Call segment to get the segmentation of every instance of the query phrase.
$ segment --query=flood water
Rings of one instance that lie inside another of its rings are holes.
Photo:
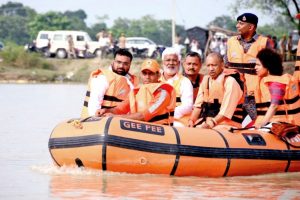
[[[48,149],[48,140],[51,132],[55,125],[62,121],[79,116],[86,89],[86,85],[52,84],[0,84],[0,126],[0,134],[1,138],[0,151],[0,199],[28,199],[32,200],[39,199],[112,199],[300,199],[300,173],[288,173],[243,177],[210,178],[192,177],[173,177],[166,175],[140,175],[121,173],[104,172],[100,171],[66,167],[58,168],[52,162]]]

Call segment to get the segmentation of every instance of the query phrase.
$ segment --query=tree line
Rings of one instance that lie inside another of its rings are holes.
[[[123,33],[127,36],[140,36],[147,37],[159,44],[170,46],[172,42],[171,29],[171,20],[158,20],[150,15],[146,15],[139,19],[129,19],[120,17],[114,21],[112,27],[108,27],[105,21],[109,18],[107,15],[99,17],[97,22],[89,27],[85,22],[87,15],[84,10],[80,9],[76,11],[55,12],[53,11],[42,14],[38,13],[33,9],[18,2],[9,2],[0,6],[0,39],[5,42],[12,41],[19,45],[23,45],[31,41],[36,38],[37,34],[41,30],[82,30],[88,32],[91,37],[95,40],[96,34],[102,30],[111,31],[114,37],[117,38]],[[235,0],[232,7],[237,12],[240,8],[256,6],[259,9],[265,12],[270,12],[274,17],[274,23],[258,27],[258,32],[266,35],[271,34],[280,37],[284,34],[299,27],[299,21],[294,18],[292,13],[299,12],[299,8],[298,1],[280,0],[270,0],[266,1],[260,0]],[[215,25],[232,31],[236,31],[235,25],[237,20],[229,16],[219,16],[209,23],[206,28],[211,25]],[[185,27],[182,25],[176,25],[176,34],[182,38],[186,37]]]
[[[171,45],[171,20],[156,20],[152,15],[146,15],[139,19],[132,20],[125,18],[119,18],[114,21],[112,27],[108,28],[105,22],[108,18],[107,14],[98,18],[98,22],[88,27],[85,22],[87,15],[84,10],[80,9],[76,11],[55,12],[53,11],[42,14],[38,13],[33,9],[20,3],[13,2],[9,2],[0,6],[0,38],[4,41],[12,41],[20,45],[23,45],[31,41],[36,38],[37,34],[40,30],[80,30],[88,32],[91,38],[95,40],[96,34],[102,30],[111,31],[114,37],[117,38],[123,33],[127,36],[142,36],[147,37],[159,44],[167,45]],[[178,36],[185,32],[184,26],[177,24],[176,28]]]

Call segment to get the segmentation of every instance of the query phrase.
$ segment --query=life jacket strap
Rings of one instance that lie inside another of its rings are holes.
[[[230,69],[235,69],[239,71],[241,73],[251,74],[254,75],[256,74],[255,67],[255,63],[233,63],[229,62],[227,68]]]

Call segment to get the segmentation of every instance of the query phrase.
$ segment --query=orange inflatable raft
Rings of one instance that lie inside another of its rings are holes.
[[[81,121],[73,120],[61,123],[55,127],[50,137],[48,146],[52,157],[56,164],[60,166],[76,165],[80,167],[92,168],[117,172],[138,173],[166,174],[178,176],[204,176],[213,177],[251,175],[284,172],[293,172],[300,171],[300,149],[270,133],[254,130],[233,130],[220,129],[178,128],[125,119],[114,117],[105,117],[101,118],[89,118]],[[300,140],[300,136],[297,135],[295,140]]]

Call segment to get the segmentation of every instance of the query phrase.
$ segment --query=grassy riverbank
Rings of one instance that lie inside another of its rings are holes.
[[[38,54],[25,52],[21,47],[11,47],[13,48],[8,48],[4,51],[0,52],[0,83],[45,83],[66,82],[87,83],[90,72],[100,67],[106,67],[110,65],[112,61],[112,58],[104,59],[97,58],[85,59],[67,59],[45,58]],[[132,63],[130,72],[134,74],[138,75],[139,67],[143,60],[138,58],[135,58]],[[285,62],[284,65],[285,72],[293,74],[294,69],[294,62]],[[206,73],[206,67],[202,67],[201,73]]]
[[[24,47],[17,45],[13,43],[8,43],[2,51],[0,51],[0,83],[29,83],[68,82],[87,83],[90,72],[100,67],[106,67],[110,65],[113,59],[112,57],[105,59],[96,58],[84,59],[67,59],[45,58],[41,54],[35,53],[29,53],[24,50]],[[140,65],[142,61],[141,59],[134,59],[132,63],[131,69],[131,73],[137,74]]]
[[[90,66],[97,66],[90,60],[70,60],[46,59],[42,58],[44,62],[48,64],[49,68],[44,68],[40,65],[32,67],[24,67],[22,68],[9,63],[1,62],[0,67],[0,78],[1,82],[14,82],[18,83],[37,82],[82,82],[87,80],[88,74]]]
[[[41,58],[43,63],[47,63],[48,68],[43,68],[41,65],[33,67],[22,67],[16,66],[12,64],[1,61],[0,64],[0,82],[5,83],[35,83],[62,82],[67,82],[86,83],[88,79],[90,72],[100,67],[104,68],[110,65],[113,59],[102,59],[98,58],[88,59],[65,59],[45,58]],[[131,72],[136,74],[138,71],[138,67],[143,60],[135,59],[132,64]]]

